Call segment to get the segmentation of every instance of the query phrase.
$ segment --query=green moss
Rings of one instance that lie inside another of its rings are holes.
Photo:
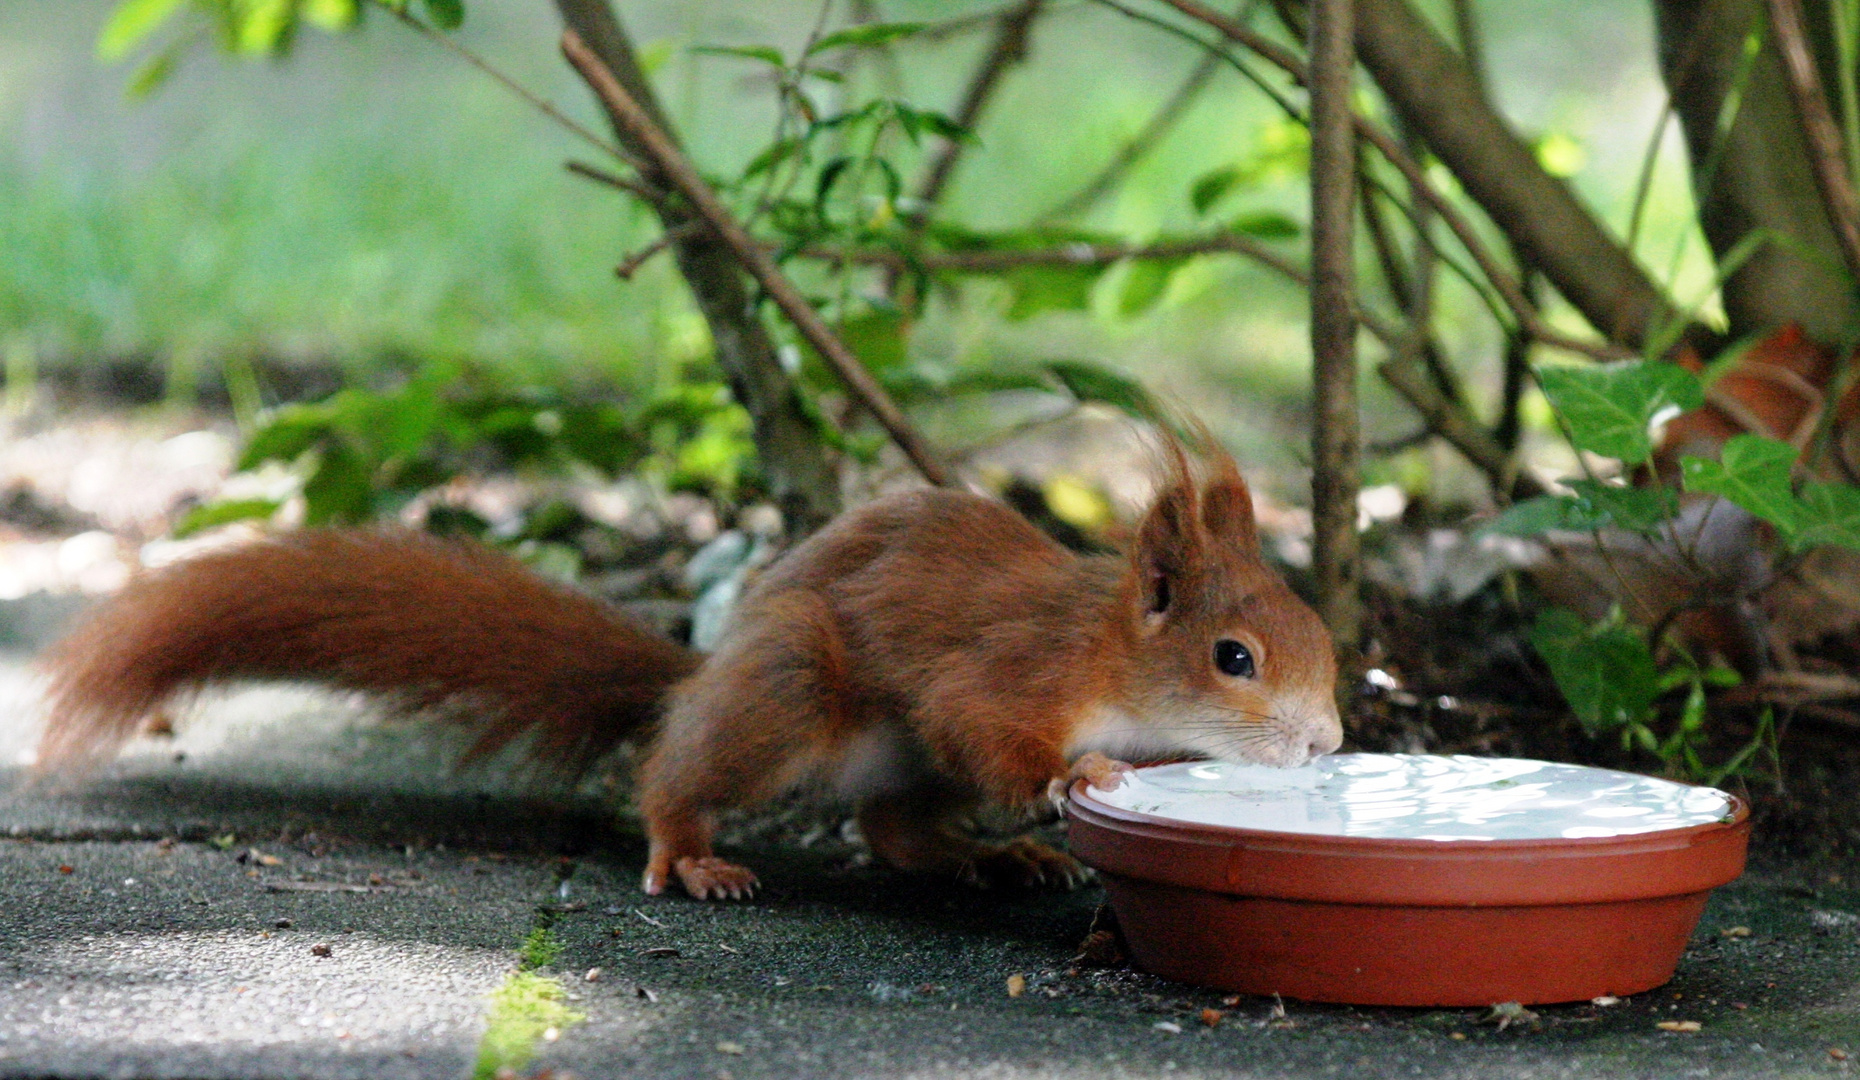
[[[585,1019],[585,1015],[566,1006],[567,991],[559,980],[528,970],[520,970],[512,973],[492,995],[490,1013],[472,1073],[474,1080],[491,1080],[502,1067],[518,1069],[532,1057],[536,1044],[549,1029],[563,1030]],[[531,934],[532,943],[539,933],[547,938],[547,930]],[[525,953],[529,952],[530,942],[526,942]]]

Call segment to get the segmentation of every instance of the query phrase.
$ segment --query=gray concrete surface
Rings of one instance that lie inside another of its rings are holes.
[[[1765,863],[1715,897],[1675,982],[1618,1004],[1551,1007],[1501,1030],[1474,1010],[1361,1009],[1248,999],[1226,1006],[1219,995],[1121,970],[1075,970],[1070,961],[1100,894],[991,895],[907,878],[862,862],[850,844],[759,841],[740,851],[767,883],[755,903],[719,905],[637,893],[641,845],[588,797],[488,771],[460,774],[446,767],[449,744],[416,731],[381,730],[343,701],[275,691],[240,696],[191,719],[178,739],[146,742],[86,783],[53,787],[26,782],[34,691],[22,664],[0,662],[0,1077],[459,1077],[471,1074],[496,990],[516,967],[524,938],[543,927],[562,947],[550,966],[585,1021],[560,1027],[519,1074],[594,1077],[1430,1077],[1627,1078],[1844,1076],[1860,1043],[1860,866]],[[1659,1031],[1663,1020],[1697,1021],[1697,1032]],[[1197,1019],[1206,1007],[1225,1013],[1212,1029]],[[1007,980],[1018,973],[1028,989],[1010,998]]]

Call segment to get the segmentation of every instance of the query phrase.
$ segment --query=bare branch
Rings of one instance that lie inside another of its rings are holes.
[[[817,422],[805,409],[793,380],[782,366],[769,330],[758,314],[739,263],[682,199],[663,198],[653,206],[665,228],[678,234],[672,249],[680,271],[711,333],[716,364],[729,383],[733,396],[749,412],[758,456],[772,496],[797,537],[813,531],[836,514],[842,502],[838,472],[819,436]],[[554,0],[564,23],[581,37],[611,76],[619,81],[670,139],[670,132],[626,34],[607,0]],[[644,154],[625,129],[610,123],[619,142],[642,161]],[[648,168],[642,177],[657,187],[663,180]]]
[[[1638,347],[1674,309],[1662,292],[1563,185],[1544,171],[1531,151],[1486,103],[1465,63],[1401,0],[1359,0],[1357,37],[1363,60],[1403,119],[1454,172],[1474,200],[1591,323],[1609,339]],[[1465,219],[1426,179],[1424,173],[1389,132],[1358,116],[1356,130],[1396,167],[1441,217],[1531,336],[1557,347],[1601,357],[1623,355],[1579,342],[1546,328],[1514,279],[1489,252]],[[1308,82],[1304,62],[1290,50],[1194,0],[1162,0],[1284,70],[1300,83]]]
[[[999,16],[995,36],[983,60],[976,70],[953,119],[966,130],[973,130],[1006,71],[1025,58],[1031,27],[1044,5],[1044,0],[1025,0]],[[930,210],[940,199],[966,144],[964,140],[953,139],[945,141],[915,193],[919,208],[912,213],[919,219],[927,218]]]
[[[1833,119],[1806,34],[1801,0],[1768,0],[1770,20],[1803,131],[1814,176],[1848,273],[1856,281],[1860,281],[1860,206],[1847,168],[1840,135]]]
[[[1494,257],[1465,216],[1427,180],[1424,171],[1389,132],[1359,115],[1353,121],[1357,134],[1376,148],[1447,226],[1497,292],[1515,319],[1533,338],[1549,346],[1600,359],[1619,359],[1632,354],[1621,349],[1570,337],[1546,325],[1525,296],[1517,280]],[[1193,0],[1162,0],[1169,5],[1220,32],[1223,36],[1257,53],[1304,85],[1309,77],[1305,62],[1291,51],[1230,18]],[[1542,173],[1532,157],[1531,167]],[[1556,185],[1567,198],[1567,190]]]
[[[1311,337],[1313,357],[1313,566],[1319,608],[1341,651],[1354,654],[1361,636],[1360,558],[1357,528],[1357,498],[1360,487],[1360,427],[1356,390],[1357,373],[1353,231],[1356,199],[1356,140],[1350,96],[1354,59],[1354,0],[1313,0],[1310,35],[1311,161]]]
[[[583,162],[571,160],[564,163],[564,168],[568,171],[589,180],[633,195],[652,205],[659,206],[665,202],[665,193],[640,181],[616,175]]]
[[[1395,355],[1380,363],[1378,370],[1386,382],[1421,415],[1430,430],[1443,438],[1485,474],[1496,492],[1510,491],[1512,498],[1526,498],[1543,492],[1541,486],[1528,476],[1517,472],[1510,452],[1485,428],[1468,417],[1463,408],[1445,397],[1425,370],[1411,356]]]
[[[922,475],[935,484],[948,486],[951,478],[889,396],[774,263],[771,257],[740,225],[665,132],[571,29],[564,32],[561,46],[566,57],[600,99],[616,126],[626,130],[660,175],[686,199],[838,376],[852,395],[872,413]]]
[[[1188,76],[1136,134],[1132,136],[1094,176],[1072,194],[1039,216],[1042,221],[1050,221],[1075,217],[1092,208],[1119,184],[1133,167],[1161,141],[1187,111],[1189,106],[1219,69],[1221,57],[1209,52],[1203,56]]]

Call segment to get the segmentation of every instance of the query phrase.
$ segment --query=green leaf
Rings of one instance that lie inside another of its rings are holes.
[[[1238,234],[1264,240],[1296,239],[1305,232],[1301,224],[1284,214],[1272,211],[1259,211],[1242,214],[1227,225],[1231,231]]]
[[[1790,543],[1793,548],[1800,550],[1822,545],[1832,545],[1860,550],[1860,487],[1848,484],[1812,482],[1803,485],[1798,506],[1798,531]]]
[[[304,484],[303,493],[306,500],[305,525],[356,524],[371,519],[374,501],[374,490],[368,470],[358,456],[342,443],[333,441],[324,448],[315,470]]]
[[[1574,612],[1553,608],[1540,615],[1530,634],[1532,645],[1545,660],[1558,687],[1587,734],[1593,738],[1637,722],[1647,713],[1659,692],[1657,668],[1643,635],[1615,616],[1590,626]]]
[[[126,94],[133,99],[144,98],[151,94],[169,79],[178,65],[180,54],[186,42],[182,41],[171,44],[140,65],[130,79],[126,87]]]
[[[1227,166],[1210,171],[1199,178],[1191,186],[1189,196],[1190,204],[1197,214],[1204,214],[1224,196],[1241,178],[1241,169],[1236,166]]]
[[[1574,444],[1580,449],[1618,459],[1629,465],[1638,465],[1652,456],[1651,425],[1703,404],[1703,392],[1697,377],[1679,366],[1663,362],[1629,361],[1602,365],[1544,367],[1538,370],[1539,382],[1550,401],[1568,425]]]
[[[462,0],[424,0],[424,6],[429,19],[435,27],[444,30],[455,30],[462,26],[465,17],[465,13]]]
[[[282,505],[277,501],[268,499],[242,499],[205,504],[191,509],[173,527],[172,536],[177,539],[183,539],[209,529],[234,522],[258,519],[269,519]]]
[[[358,22],[360,15],[358,0],[304,0],[302,11],[304,20],[322,30],[333,33],[348,29]]]
[[[692,51],[699,54],[738,57],[759,60],[780,68],[787,66],[783,53],[771,46],[701,46],[693,46]]]
[[[234,23],[233,41],[237,52],[250,56],[273,56],[286,51],[295,27],[296,11],[292,0],[249,0],[230,9]]]
[[[913,22],[898,23],[871,23],[850,27],[825,35],[808,47],[805,54],[810,57],[833,49],[851,46],[869,48],[881,46],[914,35],[922,30],[925,24]]]
[[[328,402],[288,406],[278,409],[253,434],[242,451],[235,467],[240,471],[248,471],[267,461],[291,462],[332,434],[336,411]]]
[[[1586,531],[1607,525],[1607,518],[1599,514],[1583,499],[1564,495],[1542,495],[1518,502],[1497,516],[1479,525],[1473,532],[1474,537],[1489,535],[1532,537],[1555,531]]]
[[[1047,362],[1046,369],[1080,403],[1100,403],[1112,406],[1133,417],[1154,420],[1162,417],[1162,410],[1152,395],[1136,380],[1102,365],[1083,360],[1057,360]]]
[[[1689,455],[1680,458],[1681,475],[1687,490],[1720,496],[1774,526],[1788,539],[1797,531],[1801,504],[1792,491],[1791,472],[1799,453],[1789,443],[1745,433],[1733,437],[1725,442],[1720,461]]]
[[[1010,320],[1021,320],[1049,310],[1084,310],[1089,307],[1092,289],[1104,271],[1104,267],[1096,264],[1030,264],[1013,268],[1002,275],[1012,290],[1013,300],[1006,314]]]
[[[1566,480],[1566,484],[1587,504],[1594,514],[1615,527],[1647,535],[1654,535],[1678,513],[1678,493],[1670,487],[1639,488],[1608,484],[1590,480]]]
[[[901,312],[895,309],[873,309],[850,316],[840,321],[837,328],[840,337],[867,369],[877,374],[903,367],[907,354],[906,323]]]
[[[1133,318],[1154,306],[1163,296],[1174,273],[1185,260],[1179,259],[1142,259],[1129,261],[1118,290],[1117,309],[1119,315],[1125,318]]]
[[[139,46],[157,29],[181,8],[188,0],[123,0],[111,14],[99,35],[96,47],[98,58],[107,61],[118,60]]]

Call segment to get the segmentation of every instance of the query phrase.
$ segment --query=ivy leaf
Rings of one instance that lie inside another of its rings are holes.
[[[1566,484],[1605,522],[1619,528],[1647,535],[1655,534],[1678,513],[1678,493],[1670,487],[1637,488],[1608,484],[1590,480],[1567,480]]]
[[[1157,420],[1162,416],[1162,411],[1153,396],[1138,381],[1102,365],[1083,360],[1056,360],[1047,362],[1046,369],[1080,403],[1100,403],[1109,405],[1135,418]]]
[[[188,0],[124,0],[113,11],[99,35],[96,47],[97,56],[104,61],[113,61],[121,58],[138,47],[185,4]]]
[[[442,30],[455,30],[462,26],[465,16],[462,0],[424,0],[424,6],[428,16],[434,26]]]
[[[1833,545],[1860,550],[1860,487],[1848,484],[1813,482],[1803,485],[1798,506],[1798,530],[1790,545],[1799,550],[1821,545]]]
[[[1680,458],[1681,474],[1687,490],[1718,495],[1776,527],[1787,538],[1792,539],[1797,530],[1801,504],[1792,491],[1791,470],[1799,454],[1789,443],[1746,433],[1732,437],[1724,444],[1720,461],[1689,455]]]
[[[176,539],[183,539],[214,527],[240,521],[270,518],[282,505],[277,501],[268,499],[244,499],[223,501],[197,506],[186,513],[173,527],[172,536]]]
[[[1544,659],[1561,693],[1587,734],[1594,738],[1622,727],[1644,716],[1660,692],[1658,671],[1643,635],[1623,622],[1618,614],[1593,625],[1567,609],[1550,609],[1539,617],[1530,634],[1532,645]]]
[[[1546,396],[1567,423],[1576,447],[1634,465],[1645,462],[1652,454],[1651,425],[1682,411],[1696,408],[1703,404],[1703,390],[1696,375],[1676,365],[1662,362],[1632,361],[1599,365],[1544,367],[1537,374]]]
[[[1474,537],[1490,535],[1532,537],[1555,531],[1586,531],[1604,526],[1608,523],[1606,516],[1598,514],[1585,500],[1565,495],[1542,495],[1518,502],[1497,516],[1479,525],[1473,532]]]
[[[898,23],[871,23],[850,27],[825,35],[808,47],[805,54],[810,57],[830,50],[849,46],[871,48],[887,44],[914,35],[922,30],[925,24],[914,22]]]

